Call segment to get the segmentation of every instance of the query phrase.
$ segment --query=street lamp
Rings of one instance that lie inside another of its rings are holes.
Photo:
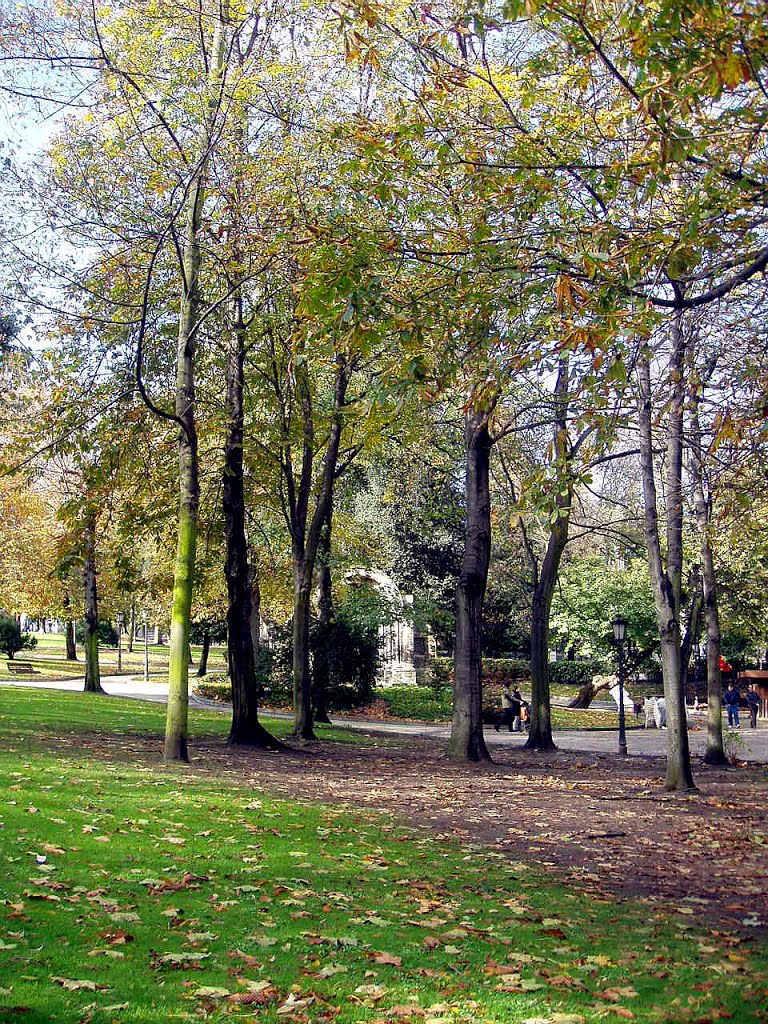
[[[144,639],[144,682],[148,684],[149,676],[148,640],[148,614],[146,610],[142,611],[142,616]]]
[[[117,669],[118,675],[122,670],[122,635],[124,620],[124,614],[122,611],[118,611],[116,618],[118,640],[117,663]]]
[[[625,723],[624,692],[624,685],[623,646],[626,634],[627,621],[618,614],[612,621],[613,634],[617,645],[618,657],[619,710],[619,726],[618,749],[620,754],[627,755],[627,750]]]

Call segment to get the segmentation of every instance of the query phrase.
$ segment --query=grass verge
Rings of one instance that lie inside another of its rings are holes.
[[[1,825],[3,876],[0,912],[0,1019],[67,1024],[153,1024],[170,1020],[252,1020],[306,1024],[406,1021],[415,1024],[579,1024],[626,1019],[653,1024],[731,1019],[743,1024],[764,1019],[768,979],[767,952],[737,934],[693,928],[684,902],[681,909],[596,895],[593,883],[558,885],[533,863],[508,863],[500,854],[434,840],[429,834],[400,828],[382,815],[352,815],[340,809],[283,801],[185,768],[140,765],[45,751],[46,739],[59,730],[64,709],[71,729],[84,695],[58,694],[46,704],[34,693],[0,691],[0,781],[4,794]],[[116,715],[118,701],[90,702],[91,728],[103,729],[105,750],[111,739],[103,718]],[[113,717],[112,731],[126,728],[122,717]],[[142,728],[162,709],[149,707]]]

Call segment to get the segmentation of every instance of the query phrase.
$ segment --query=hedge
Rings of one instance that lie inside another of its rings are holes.
[[[550,663],[550,682],[554,684],[575,686],[580,687],[590,682],[594,675],[602,675],[612,672],[612,668],[602,661],[595,659],[587,661],[572,661],[566,660]]]
[[[376,689],[376,697],[385,703],[390,714],[397,718],[433,721],[449,719],[452,715],[452,695],[450,690],[443,689],[438,695],[432,687],[407,686],[409,687],[389,687]]]
[[[530,680],[530,662],[519,659],[483,659],[483,685],[502,685],[506,682],[520,683]],[[453,678],[453,658],[437,657],[431,663],[431,687],[437,691],[452,686]]]

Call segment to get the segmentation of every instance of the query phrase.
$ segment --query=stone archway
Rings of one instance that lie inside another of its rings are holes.
[[[382,686],[407,685],[416,685],[417,680],[414,653],[414,629],[412,620],[405,614],[405,609],[413,604],[413,595],[402,595],[397,585],[388,575],[378,569],[354,568],[345,573],[345,582],[352,586],[370,586],[376,589],[390,605],[393,611],[392,622],[379,626],[381,668],[378,681]]]

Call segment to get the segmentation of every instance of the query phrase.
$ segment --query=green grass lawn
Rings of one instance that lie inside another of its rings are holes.
[[[106,735],[138,735],[156,737],[160,746],[164,735],[166,705],[146,701],[105,697],[101,695],[40,689],[24,689],[0,685],[0,740],[12,737],[16,746],[37,750],[51,735],[75,737],[80,733],[97,731]],[[189,732],[191,740],[226,737],[231,723],[230,715],[225,712],[212,711],[191,707],[189,713]],[[315,727],[319,738],[348,743],[366,742],[366,738],[347,729],[330,726],[319,725]],[[262,714],[259,719],[278,738],[286,738],[294,725],[290,720]]]
[[[37,644],[35,648],[17,653],[14,661],[32,663],[37,681],[82,676],[84,671],[82,648],[78,645],[78,662],[69,662],[65,660],[64,634],[36,633]],[[121,654],[121,669],[123,674],[140,675],[144,669],[144,649],[142,640],[134,641],[134,651],[128,651],[127,642],[124,636]],[[168,646],[150,644],[148,648],[149,670],[151,674],[167,673],[169,656]],[[100,668],[103,675],[117,674],[118,648],[102,646],[100,650]],[[211,647],[208,665],[210,672],[226,671],[225,650],[220,647]],[[13,678],[7,667],[7,658],[0,658],[0,679],[6,677]],[[192,645],[192,654],[195,668],[190,670],[193,677],[200,655],[200,647]]]
[[[525,1021],[577,1024],[626,1019],[652,1023],[732,1020],[741,1024],[764,1019],[768,979],[767,950],[716,928],[698,930],[685,913],[656,904],[598,898],[576,886],[555,885],[535,863],[509,863],[498,853],[434,840],[429,833],[400,828],[384,816],[272,799],[245,786],[186,768],[89,759],[73,744],[61,754],[48,749],[52,733],[90,728],[103,734],[103,746],[127,730],[157,731],[163,709],[132,702],[0,688],[0,836],[3,864],[0,911],[0,1019],[50,1024],[254,1019],[265,1022],[411,1022],[415,1024],[518,1024]],[[193,714],[193,731],[223,730],[222,716]]]

